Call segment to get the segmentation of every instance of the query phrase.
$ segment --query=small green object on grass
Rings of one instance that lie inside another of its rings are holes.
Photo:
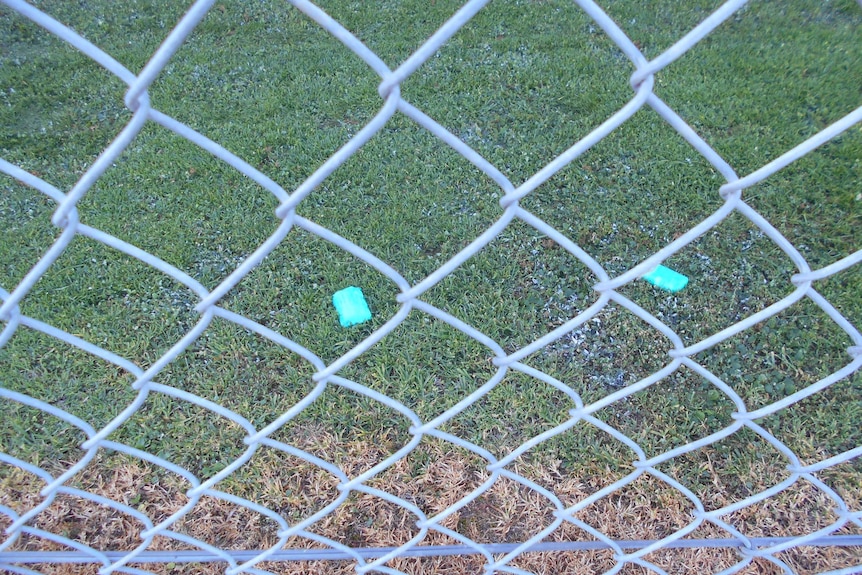
[[[649,273],[642,276],[642,279],[659,288],[674,293],[680,291],[687,285],[689,278],[684,275],[662,265],[659,265],[656,269]]]
[[[367,303],[362,292],[361,288],[350,286],[335,293],[332,297],[332,302],[338,313],[340,323],[342,327],[348,327],[366,322],[371,319],[372,315]]]

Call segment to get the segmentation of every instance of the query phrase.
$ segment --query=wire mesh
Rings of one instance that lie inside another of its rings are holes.
[[[154,563],[224,562],[227,574],[264,572],[257,566],[265,561],[351,559],[357,572],[401,572],[392,566],[394,558],[475,553],[484,557],[486,572],[523,573],[516,560],[529,551],[611,550],[614,573],[628,565],[639,565],[659,573],[666,572],[647,557],[654,552],[681,547],[734,548],[738,561],[721,573],[736,573],[759,559],[791,573],[779,555],[788,549],[818,545],[859,547],[859,537],[846,529],[862,526],[862,510],[847,502],[817,474],[862,455],[862,445],[808,464],[759,422],[850,377],[862,364],[862,333],[817,291],[817,283],[860,264],[862,250],[813,270],[799,249],[742,198],[745,192],[862,121],[862,106],[742,178],[679,114],[654,93],[656,77],[747,4],[742,0],[727,1],[660,55],[649,60],[605,10],[589,0],[575,2],[624,54],[633,68],[630,100],[588,134],[520,184],[401,95],[401,87],[489,2],[468,1],[395,70],[313,2],[293,0],[289,3],[359,57],[379,78],[380,107],[375,116],[291,192],[236,154],[152,106],[148,90],[216,2],[208,0],[195,1],[137,75],[107,53],[33,5],[17,0],[2,1],[20,16],[34,22],[102,66],[127,86],[124,102],[132,118],[70,189],[64,192],[37,175],[0,158],[0,171],[56,202],[51,221],[59,233],[50,248],[35,261],[23,280],[2,294],[0,347],[24,330],[34,330],[96,357],[131,375],[133,398],[108,425],[98,427],[58,406],[1,386],[0,397],[69,424],[83,434],[79,459],[58,473],[0,451],[0,461],[41,485],[38,498],[17,509],[0,505],[8,524],[0,551],[0,564],[10,572],[30,573],[29,564],[90,562],[98,565],[100,573],[145,571],[139,566]],[[211,290],[190,274],[127,242],[79,221],[77,206],[151,122],[192,143],[269,191],[278,201],[276,230]],[[497,220],[436,270],[413,284],[392,263],[297,213],[322,184],[400,114],[415,123],[484,173],[502,192]],[[567,235],[523,207],[520,202],[647,107],[652,109],[726,180],[715,192],[722,198],[722,206],[644,260],[616,275]],[[195,293],[197,321],[146,369],[100,345],[21,313],[20,306],[37,283],[81,236],[135,259]],[[396,312],[369,336],[329,363],[287,336],[219,304],[258,266],[299,230],[324,240],[362,261],[397,286]],[[479,254],[517,222],[553,241],[595,275],[594,303],[538,339],[516,349],[508,349],[467,322],[423,300],[423,296]],[[788,295],[702,339],[687,344],[673,327],[620,292],[735,214],[746,219],[788,257],[796,268]],[[162,373],[210,329],[216,319],[238,326],[302,357],[313,369],[313,390],[274,420],[260,426],[215,401],[158,381]],[[752,410],[734,388],[694,357],[800,304],[803,300],[815,305],[850,339],[847,364],[813,384]],[[342,371],[396,331],[413,312],[447,324],[489,352],[493,375],[432,419],[423,419],[409,406],[343,375]],[[573,387],[523,361],[594,322],[611,305],[636,316],[672,345],[662,368],[595,401],[585,401]],[[401,414],[409,423],[410,440],[355,475],[307,450],[275,439],[280,431],[332,387],[346,389]],[[600,410],[651,389],[683,369],[701,376],[735,406],[730,425],[658,454],[648,454],[635,440],[597,416]],[[242,452],[219,471],[200,476],[160,455],[109,438],[135,416],[152,393],[196,406],[242,429]],[[481,446],[445,431],[446,425],[490,393],[513,371],[560,390],[573,401],[567,419],[499,458]],[[516,472],[511,464],[538,445],[580,426],[595,426],[637,455],[626,476],[569,505],[552,489]],[[734,503],[713,510],[684,483],[660,469],[663,464],[744,431],[776,450],[787,464],[785,480]],[[289,521],[277,511],[216,488],[265,448],[290,456],[335,477],[339,495],[321,509],[297,521]],[[420,443],[435,438],[482,460],[486,474],[480,484],[444,510],[431,515],[414,502],[374,487],[374,479],[410,456]],[[583,519],[580,511],[646,477],[676,491],[692,506],[688,523],[656,539],[630,542],[615,538]],[[156,519],[130,501],[118,501],[71,485],[105,451],[123,453],[187,480],[186,502],[166,517]],[[541,498],[551,513],[546,526],[515,543],[491,544],[475,541],[445,520],[479,500],[500,482],[509,482]],[[376,497],[411,517],[413,535],[403,544],[369,549],[350,545],[316,534],[315,527],[351,498],[361,494]],[[34,519],[62,497],[73,497],[108,509],[140,525],[138,547],[129,551],[96,550],[67,533],[49,533],[34,526]],[[834,506],[835,519],[818,529],[795,537],[756,537],[742,533],[733,515],[803,483]],[[277,540],[269,549],[229,550],[174,529],[209,497],[256,513],[277,525]],[[564,525],[578,527],[590,540],[552,543],[548,539]],[[50,551],[15,547],[28,537],[38,537],[66,549]],[[189,551],[158,550],[159,537],[189,546]],[[430,533],[446,535],[453,545],[427,546]],[[704,526],[716,527],[723,536],[710,538],[696,536]],[[835,573],[862,572],[861,562]],[[313,544],[311,549],[291,546],[298,540]]]

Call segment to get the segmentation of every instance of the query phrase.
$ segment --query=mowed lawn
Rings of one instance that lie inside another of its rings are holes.
[[[149,89],[152,106],[234,152],[291,193],[380,110],[379,77],[355,55],[289,3],[266,1],[217,3]],[[512,0],[492,2],[401,85],[401,95],[487,159],[517,186],[630,101],[632,64],[574,2]],[[654,91],[708,142],[742,178],[862,105],[862,8],[854,1],[794,2],[752,2],[656,77]],[[502,191],[490,178],[406,116],[397,113],[378,134],[298,205],[296,212],[369,251],[416,285],[500,219]],[[213,289],[277,229],[277,200],[263,188],[195,145],[150,122],[79,203],[80,221],[151,253]],[[656,113],[646,108],[521,201],[522,206],[580,246],[614,277],[647,258],[721,207],[722,176]],[[4,6],[0,13],[0,157],[67,193],[132,117],[122,102],[127,86],[92,61]],[[152,267],[79,235],[20,304],[21,312],[148,368],[197,323],[197,294]],[[329,365],[396,315],[398,287],[366,263],[309,232],[296,229],[219,304],[297,342]],[[421,297],[425,301],[474,327],[512,353],[595,304],[597,278],[580,260],[537,230],[516,219],[489,245]],[[638,280],[620,292],[693,344],[771,305],[794,290],[792,260],[749,220],[736,213],[665,263],[691,279],[686,289],[673,295]],[[862,249],[862,131],[858,125],[742,194],[744,199],[783,234],[815,270]],[[315,368],[298,354],[219,317],[156,380],[221,404],[262,429],[312,391]],[[852,339],[808,298],[695,357],[755,410],[793,394],[849,364]],[[438,319],[415,310],[389,335],[337,374],[390,397],[429,422],[495,375],[492,350]],[[615,303],[522,362],[563,382],[589,405],[666,367],[671,341]],[[0,351],[0,386],[58,406],[100,429],[137,396],[127,371],[35,330],[20,326]],[[307,448],[357,475],[411,441],[410,420],[382,403],[334,384],[272,437]],[[681,369],[651,387],[601,409],[594,415],[637,442],[649,458],[729,426],[736,407],[720,389],[691,370]],[[109,439],[154,453],[207,479],[245,451],[242,428],[202,408],[155,392]],[[570,419],[571,396],[533,377],[511,370],[496,388],[440,427],[502,458],[527,440]],[[95,43],[134,73],[138,73],[188,7],[163,0],[71,2],[41,1],[37,6]],[[702,497],[735,502],[788,477],[786,456],[749,429],[659,466]],[[862,445],[862,376],[857,374],[758,422],[808,464]],[[365,3],[329,0],[317,3],[394,69],[460,7],[459,1]],[[60,234],[50,223],[56,203],[4,174],[0,179],[0,287],[10,293]],[[598,428],[584,422],[530,449],[511,465],[556,470],[552,476],[605,486],[632,471],[634,452]],[[57,474],[79,458],[82,433],[52,416],[10,400],[0,402],[0,450]],[[719,2],[613,2],[604,7],[648,58],[655,58],[720,5]],[[305,504],[259,482],[292,471],[260,457],[218,486],[302,517]],[[814,285],[852,325],[862,326],[862,266],[856,265]],[[330,296],[346,286],[361,286],[374,315],[370,323],[341,328]],[[428,441],[411,456],[409,474],[422,475],[441,450],[479,470],[485,463],[445,442]],[[817,475],[848,500],[858,502],[861,467],[857,459]],[[20,473],[0,464],[0,502],[19,496]],[[114,470],[122,458],[106,453],[92,465]],[[371,444],[377,448],[364,464],[354,455]]]

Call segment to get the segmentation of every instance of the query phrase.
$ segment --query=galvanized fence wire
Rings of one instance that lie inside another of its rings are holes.
[[[614,573],[627,564],[638,564],[658,573],[665,572],[644,557],[662,547],[735,545],[740,562],[721,573],[735,573],[760,557],[788,572],[792,569],[776,555],[795,546],[824,544],[859,545],[858,537],[832,536],[847,524],[862,527],[862,511],[853,509],[815,473],[862,455],[862,445],[814,464],[804,465],[792,450],[756,422],[851,376],[862,364],[862,333],[816,290],[816,283],[862,262],[862,249],[821,269],[811,269],[805,258],[774,226],[743,200],[743,192],[862,121],[861,107],[743,178],[652,90],[656,76],[747,3],[743,0],[729,0],[656,59],[649,60],[600,6],[589,0],[575,0],[635,66],[630,80],[633,96],[623,107],[519,186],[465,143],[401,96],[400,86],[489,1],[470,0],[394,71],[338,22],[308,0],[289,2],[356,54],[380,77],[378,114],[291,193],[249,163],[203,135],[152,107],[147,90],[212,6],[215,0],[195,1],[138,75],[66,26],[22,0],[2,0],[5,5],[79,50],[128,85],[124,103],[133,114],[130,121],[70,190],[63,192],[41,178],[0,158],[0,171],[57,202],[51,221],[59,231],[55,241],[14,289],[2,291],[0,347],[22,329],[35,330],[98,357],[133,375],[137,398],[101,430],[54,405],[0,386],[2,401],[22,403],[70,424],[86,435],[80,460],[56,477],[39,467],[0,451],[0,463],[18,467],[43,483],[41,502],[22,514],[0,505],[0,512],[11,521],[0,549],[0,567],[14,573],[32,573],[26,563],[89,561],[101,565],[99,573],[144,573],[129,563],[216,560],[227,562],[226,574],[266,572],[254,567],[263,560],[284,557],[286,540],[295,535],[323,544],[326,549],[303,552],[304,559],[353,558],[358,572],[399,573],[386,563],[397,556],[435,555],[434,548],[421,546],[429,531],[436,530],[462,543],[435,553],[480,553],[486,558],[486,572],[523,573],[511,562],[527,550],[547,548],[546,537],[568,521],[614,552]],[[414,285],[379,257],[297,213],[304,199],[400,111],[472,163],[502,189],[499,219],[444,265]],[[189,274],[126,242],[80,222],[76,206],[149,121],[154,122],[199,146],[271,192],[278,199],[278,229],[214,289],[210,291]],[[650,257],[616,277],[565,235],[522,207],[518,202],[647,106],[653,109],[726,179],[717,192],[724,201],[720,208]],[[199,320],[170,350],[146,369],[99,346],[21,313],[18,305],[77,236],[85,236],[147,264],[197,293]],[[398,312],[365,340],[328,365],[308,349],[265,326],[219,306],[219,302],[296,228],[316,235],[367,263],[400,287]],[[419,298],[485,247],[516,219],[550,238],[582,262],[598,279],[594,304],[550,333],[511,353],[468,324]],[[674,330],[618,291],[720,224],[734,212],[748,219],[790,258],[796,267],[792,293],[768,307],[694,344],[686,345]],[[301,356],[313,366],[315,387],[304,399],[260,430],[243,417],[208,399],[156,382],[160,372],[204,333],[216,316],[243,327]],[[696,355],[808,298],[852,340],[847,365],[823,379],[765,407],[750,412],[734,389],[692,358]],[[483,385],[430,421],[422,421],[409,407],[340,375],[339,371],[395,330],[413,310],[432,316],[469,336],[492,352],[496,373]],[[586,323],[612,303],[637,316],[672,342],[667,365],[653,374],[587,405],[568,385],[520,361]],[[336,465],[271,437],[332,385],[378,401],[411,421],[409,443],[364,473],[351,478]],[[646,389],[683,367],[705,378],[736,405],[732,425],[650,459],[636,442],[595,416],[601,408]],[[212,477],[201,478],[168,460],[107,438],[139,410],[149,394],[163,394],[195,405],[236,423],[246,431],[244,454]],[[576,405],[567,422],[536,436],[500,460],[479,446],[440,430],[441,426],[488,394],[513,369],[565,392]],[[569,508],[552,492],[506,467],[533,447],[576,426],[593,424],[638,454],[631,473]],[[772,488],[710,512],[694,492],[657,468],[663,462],[722,440],[746,427],[787,458],[790,476]],[[445,440],[486,460],[490,479],[445,511],[431,518],[413,503],[369,486],[368,482],[413,451],[426,436]],[[266,507],[218,490],[217,484],[248,462],[262,446],[277,450],[323,468],[339,480],[340,496],[316,513],[293,525]],[[612,539],[574,514],[646,474],[680,491],[694,507],[690,524],[662,539],[627,544]],[[191,483],[186,506],[159,523],[131,506],[66,485],[94,460],[100,449],[121,452],[174,473]],[[553,508],[553,522],[529,539],[514,545],[482,545],[440,523],[487,492],[500,477],[509,479],[543,496]],[[373,494],[415,515],[418,534],[401,547],[372,550],[355,549],[312,532],[314,525],[355,493]],[[38,530],[30,521],[62,494],[77,496],[139,520],[146,528],[139,533],[140,545],[130,553],[98,550],[58,534]],[[733,512],[761,502],[799,482],[806,482],[833,501],[838,520],[822,529],[799,537],[755,539],[744,535],[727,517]],[[278,542],[269,549],[235,553],[170,529],[206,495],[258,512],[279,525]],[[51,553],[12,551],[14,544],[27,533],[67,546],[71,551]],[[167,553],[147,550],[157,534],[189,545],[200,551]],[[705,523],[720,527],[731,539],[693,540],[686,537]],[[862,565],[833,572],[862,572]]]

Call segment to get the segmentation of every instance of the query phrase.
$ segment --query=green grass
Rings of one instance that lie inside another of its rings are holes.
[[[222,144],[292,191],[366,123],[381,107],[377,77],[356,57],[286,2],[219,2],[149,90],[154,106]],[[493,2],[402,85],[402,95],[462,139],[519,184],[631,99],[630,63],[572,2]],[[744,176],[862,104],[862,10],[851,0],[819,3],[752,3],[657,77],[655,91]],[[341,234],[387,262],[415,284],[445,262],[500,217],[499,190],[486,176],[414,123],[399,115],[301,204],[298,213]],[[149,124],[79,204],[81,221],[147,250],[213,288],[277,228],[274,198],[247,178],[155,124]],[[655,113],[646,109],[522,201],[522,205],[575,241],[615,275],[632,267],[719,208],[722,178]],[[0,155],[66,192],[129,120],[121,82],[34,25],[0,7]],[[148,367],[197,321],[195,294],[159,272],[88,239],[79,236],[21,304],[24,312]],[[221,303],[303,344],[328,363],[338,358],[395,314],[397,287],[361,261],[306,232],[296,230]],[[515,222],[483,251],[422,298],[473,325],[512,352],[566,321],[595,301],[592,274],[577,259],[525,224]],[[692,279],[688,289],[672,296],[637,281],[620,291],[661,318],[690,344],[764,308],[791,291],[792,263],[769,239],[736,214],[667,262]],[[745,193],[745,198],[797,246],[813,267],[826,265],[861,248],[862,131],[858,126]],[[262,427],[311,391],[312,366],[287,350],[222,320],[217,321],[156,380],[218,401]],[[392,396],[430,420],[494,374],[488,349],[439,321],[414,311],[397,330],[339,374]],[[816,306],[804,302],[696,358],[738,391],[752,410],[799,390],[847,363],[848,338]],[[670,342],[619,306],[609,306],[598,318],[524,361],[569,385],[590,403],[665,366]],[[101,427],[135,395],[123,370],[21,327],[0,353],[1,385],[57,405]],[[637,439],[652,456],[728,425],[733,405],[701,377],[681,371],[653,388],[597,412],[599,417]],[[135,417],[111,436],[209,475],[241,452],[241,430],[202,410],[153,394]],[[500,454],[568,418],[571,400],[545,384],[512,371],[498,388],[443,427]],[[87,10],[59,1],[38,4],[104,49],[137,74],[181,14],[179,3],[154,0],[134,3],[89,2]],[[806,460],[815,461],[861,444],[862,380],[858,374],[763,422]],[[454,1],[391,3],[378,11],[356,2],[332,0],[320,4],[394,68],[460,6]],[[53,203],[5,176],[0,179],[0,286],[10,292],[58,235],[50,225]],[[334,387],[277,435],[283,439],[313,423],[350,441],[385,438],[396,447],[408,441],[407,420],[385,406]],[[0,450],[37,462],[74,460],[81,434],[30,408],[2,402]],[[641,4],[615,2],[608,10],[649,57],[655,57],[715,8],[715,2]],[[574,475],[602,466],[624,470],[634,456],[598,430],[583,426],[534,448],[530,457],[557,459]],[[816,285],[854,325],[862,325],[862,270],[856,266]],[[340,328],[328,299],[346,285],[362,285],[375,314],[372,323],[346,330]],[[717,445],[731,471],[764,456],[742,433]],[[708,483],[693,464],[678,470],[692,486]]]

